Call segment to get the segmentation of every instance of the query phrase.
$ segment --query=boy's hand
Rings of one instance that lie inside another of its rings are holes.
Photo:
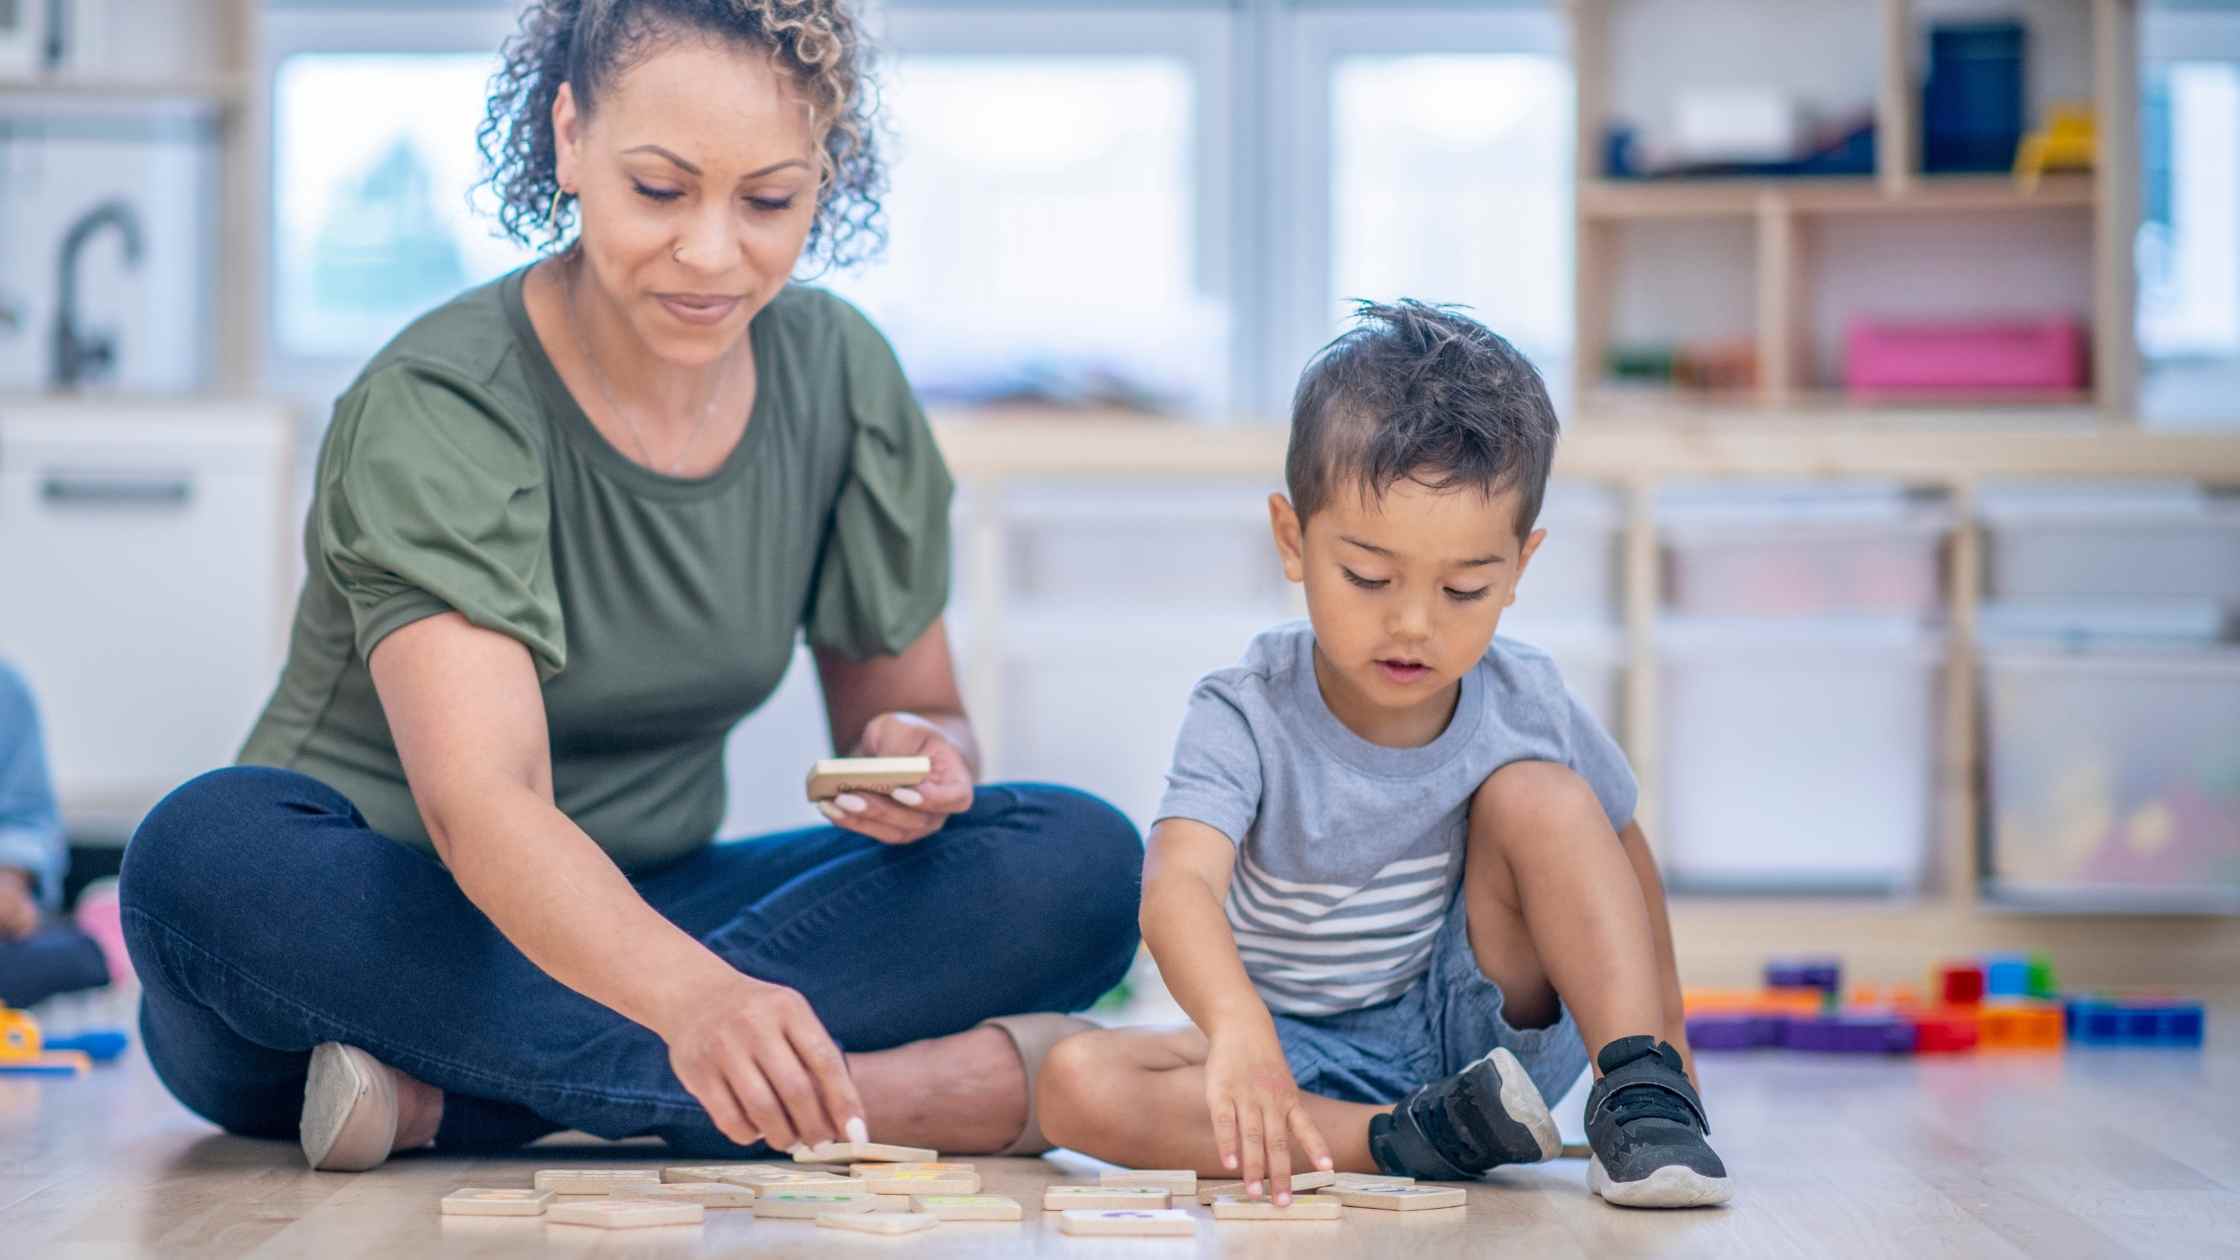
[[[29,874],[17,868],[0,867],[0,941],[13,941],[29,936],[40,924],[40,909],[32,890],[32,882]]]
[[[1264,1175],[1270,1195],[1278,1205],[1290,1203],[1291,1140],[1295,1135],[1306,1158],[1316,1169],[1329,1170],[1334,1166],[1328,1148],[1306,1111],[1272,1026],[1265,1025],[1244,1031],[1231,1031],[1211,1038],[1206,1071],[1208,1101],[1219,1155],[1225,1169],[1242,1172],[1247,1198],[1259,1198]]]

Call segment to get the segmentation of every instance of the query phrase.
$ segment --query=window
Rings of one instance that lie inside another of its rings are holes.
[[[306,53],[283,60],[274,79],[275,253],[274,325],[277,347],[284,355],[362,358],[414,317],[468,287],[514,268],[533,256],[494,233],[494,221],[470,207],[468,193],[481,176],[475,137],[496,59],[488,53],[413,54]]]
[[[962,55],[905,53],[888,68],[884,106],[895,134],[887,210],[891,247],[880,260],[828,282],[862,304],[887,333],[927,402],[971,402],[1023,393],[1142,402],[1165,409],[1217,411],[1226,393],[1225,304],[1200,286],[1196,227],[1199,190],[1193,148],[1199,105],[1190,65],[1178,57],[1158,55]]]
[[[2142,358],[2140,414],[2148,424],[2233,424],[2233,398],[2240,395],[2240,13],[2149,8],[2141,16],[2141,174],[2140,223],[2134,256],[2137,268],[2137,331]]]
[[[1387,300],[1401,296],[1466,304],[1477,318],[1516,343],[1554,380],[1567,376],[1548,361],[1565,353],[1571,336],[1571,75],[1553,55],[1497,54],[1349,56],[1338,59],[1331,76],[1333,170],[1331,174],[1333,333],[1359,297]]]

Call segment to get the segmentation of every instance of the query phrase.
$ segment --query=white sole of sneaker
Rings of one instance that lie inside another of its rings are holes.
[[[1561,1145],[1558,1128],[1542,1094],[1514,1054],[1506,1048],[1497,1048],[1487,1056],[1492,1062],[1501,1081],[1500,1101],[1507,1114],[1530,1132],[1538,1146],[1541,1160],[1551,1160],[1559,1154]]]
[[[361,1049],[336,1043],[323,1043],[312,1052],[299,1128],[301,1145],[311,1169],[323,1171],[364,1171],[382,1164],[393,1150],[400,1104],[393,1075],[383,1064]]]
[[[1636,1181],[1620,1183],[1609,1178],[1599,1158],[1590,1158],[1588,1181],[1591,1191],[1613,1205],[1642,1208],[1684,1208],[1719,1205],[1729,1201],[1734,1193],[1730,1178],[1708,1176],[1678,1164],[1655,1169],[1649,1176]]]

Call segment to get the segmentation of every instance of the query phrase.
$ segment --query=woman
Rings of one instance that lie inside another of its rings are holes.
[[[802,257],[844,262],[875,239],[879,178],[860,30],[844,0],[543,0],[508,46],[482,135],[506,229],[522,240],[579,222],[571,249],[453,300],[398,335],[340,400],[323,449],[307,536],[308,574],[285,671],[237,766],[189,782],[159,805],[132,840],[122,877],[125,929],[146,989],[141,1024],[156,1071],[184,1104],[235,1133],[299,1138],[314,1168],[370,1168],[396,1150],[509,1148],[561,1127],[721,1154],[862,1135],[961,1152],[1040,1149],[1027,1102],[1041,1051],[1078,1021],[1006,1013],[1087,1005],[1133,957],[1138,837],[1108,805],[1060,788],[974,785],[974,748],[944,637],[950,482],[891,350],[863,317],[831,295],[787,283]],[[712,847],[723,805],[722,740],[778,683],[800,630],[814,647],[835,745],[867,756],[927,755],[934,773],[915,790],[847,795],[823,809],[835,826]]]

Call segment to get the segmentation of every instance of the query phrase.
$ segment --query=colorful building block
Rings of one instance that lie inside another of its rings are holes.
[[[2031,954],[2027,960],[2026,979],[2026,991],[2028,996],[2039,999],[2055,999],[2060,996],[2052,963],[2049,957],[2043,954]]]
[[[2030,960],[2020,953],[1987,954],[1983,960],[1985,980],[1985,994],[1989,997],[2029,997]]]
[[[2038,1051],[2057,1051],[2063,1046],[2064,1009],[2058,1004],[2018,1000],[1989,1002],[1978,1008],[1979,1047],[1985,1050]]]
[[[1978,963],[1970,961],[1944,964],[1936,969],[1936,999],[1945,1006],[1972,1006],[1981,1003],[1986,991],[1986,977],[1984,968]]]
[[[1776,959],[1768,962],[1765,969],[1765,984],[1768,989],[1814,989],[1831,993],[1841,989],[1841,960],[1829,957],[1810,957],[1793,959]]]
[[[1695,1051],[1753,1049],[1777,1044],[1784,1017],[1738,1012],[1687,1016],[1685,1026],[1690,1047]]]
[[[1941,1008],[1907,1016],[1915,1030],[1915,1052],[1921,1054],[1963,1053],[1975,1050],[1979,1042],[1979,1028],[1976,1008]]]
[[[1781,1044],[1792,1049],[1836,1053],[1888,1054],[1910,1053],[1914,1047],[1914,1027],[1908,1019],[1888,1014],[1839,1012],[1820,1016],[1796,1016],[1788,1019],[1783,1029]]]
[[[2089,1046],[2198,1047],[2205,1042],[2205,1021],[2202,1003],[2164,998],[2094,996],[2074,999],[2067,1004],[2072,1041]]]

